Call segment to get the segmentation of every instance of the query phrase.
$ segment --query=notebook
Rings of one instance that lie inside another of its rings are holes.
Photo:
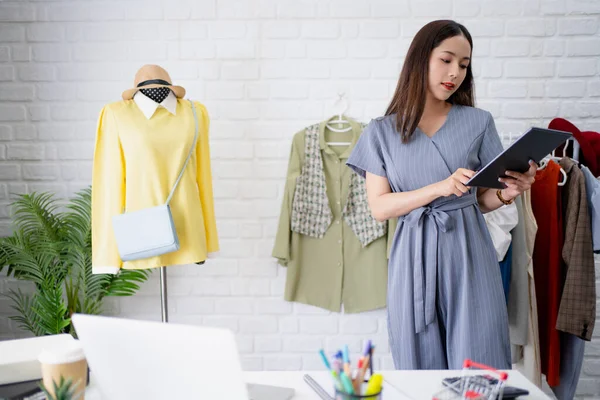
[[[0,400],[45,400],[46,397],[40,386],[41,384],[41,380],[34,380],[8,384],[0,385]]]

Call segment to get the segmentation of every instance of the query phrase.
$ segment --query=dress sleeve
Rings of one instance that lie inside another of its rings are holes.
[[[107,273],[116,274],[122,265],[112,227],[112,216],[122,213],[125,202],[125,162],[115,119],[107,105],[102,110],[98,120],[92,171],[92,196],[91,200],[92,210],[91,214],[92,232],[92,270],[93,274]]]
[[[378,176],[387,177],[380,140],[378,124],[377,120],[372,120],[365,128],[346,163],[350,168],[363,177],[369,172]]]
[[[219,250],[219,245],[216,220],[214,208],[213,187],[210,156],[209,141],[209,116],[205,106],[198,102],[194,102],[198,118],[198,140],[196,146],[197,168],[197,181],[202,209],[208,256],[213,257]]]
[[[279,264],[286,267],[291,257],[291,217],[292,205],[297,179],[300,175],[302,166],[302,155],[301,151],[304,147],[304,142],[301,135],[297,134],[294,138],[292,144],[285,187],[277,231],[272,256],[277,259]]]
[[[480,149],[478,154],[480,162],[481,163],[480,168],[482,168],[490,162],[499,154],[503,151],[503,147],[498,133],[495,126],[494,120],[491,114],[492,113],[488,113],[489,118],[487,124],[485,131],[484,131]]]

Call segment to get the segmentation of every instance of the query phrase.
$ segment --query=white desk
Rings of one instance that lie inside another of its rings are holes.
[[[412,400],[421,399],[431,399],[432,395],[440,390],[442,379],[446,377],[460,376],[463,371],[457,371],[442,370],[438,371],[393,371],[390,375],[384,374],[385,379],[408,398]],[[542,400],[550,400],[550,398],[518,371],[514,370],[508,370],[508,376],[507,385],[513,386],[525,389],[530,392],[528,396],[519,397],[519,399]],[[473,370],[470,372],[477,375],[483,372],[479,370]]]
[[[441,390],[441,381],[444,377],[453,376],[460,376],[461,371],[447,371],[382,371],[386,383],[396,388],[400,394],[395,397],[383,395],[384,400],[406,400],[431,399],[433,394]],[[292,371],[294,372],[263,371],[259,372],[244,372],[245,382],[291,387],[297,391],[294,400],[320,400],[315,393],[302,379],[306,372],[320,382],[331,382],[327,372],[322,371],[314,372]],[[509,371],[508,385],[520,387],[529,391],[531,395],[518,398],[525,400],[547,400],[551,399],[538,388],[530,382],[518,371]],[[102,399],[100,393],[92,384],[86,392],[85,400],[109,400]]]

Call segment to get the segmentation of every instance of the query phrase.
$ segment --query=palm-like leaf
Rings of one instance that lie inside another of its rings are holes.
[[[90,248],[91,244],[91,188],[87,188],[76,194],[67,207],[68,211],[64,214],[64,224],[68,231],[72,243],[83,248]]]
[[[71,283],[67,288],[69,309],[73,312],[81,312],[89,314],[98,314],[101,310],[101,299],[106,294],[101,282],[105,280],[100,276],[94,279],[90,269],[91,261],[91,190],[87,188],[80,192],[72,199],[64,218],[70,240],[65,244],[64,253],[64,258],[71,271]]]
[[[91,188],[86,188],[75,195],[63,212],[58,212],[58,205],[53,196],[48,193],[24,195],[19,196],[13,204],[15,229],[12,237],[0,238],[0,266],[8,266],[8,274],[18,279],[32,281],[36,285],[37,293],[30,297],[17,293],[11,293],[10,297],[15,304],[14,308],[20,315],[13,318],[24,328],[37,335],[67,332],[74,333],[69,318],[74,313],[99,314],[102,310],[102,301],[105,296],[132,296],[139,288],[139,284],[148,279],[149,272],[145,270],[135,271],[123,271],[116,275],[93,275],[91,265]]]
[[[14,236],[10,237],[5,237],[0,240],[0,272],[5,268],[3,267],[8,267],[8,275],[14,274],[12,270],[13,266],[10,262],[10,258],[14,255],[14,251],[13,247],[18,247],[18,239]]]
[[[53,287],[46,287],[43,296],[38,296],[36,305],[33,309],[38,317],[38,324],[46,333],[53,334],[63,333],[70,324],[70,317],[67,312],[67,308],[63,300],[63,294],[61,286],[57,286]]]
[[[109,276],[110,280],[107,284],[107,295],[112,296],[129,296],[134,294],[139,289],[139,285],[136,283],[142,283],[146,281],[150,275],[150,271],[146,270],[121,270],[119,274],[115,276]]]
[[[65,276],[67,271],[59,264],[60,252],[56,243],[42,240],[33,237],[20,229],[17,229],[11,238],[3,238],[0,242],[0,246],[2,249],[3,260],[9,267],[9,275],[11,271],[16,278],[33,281],[37,285],[41,285],[49,276],[59,280]]]
[[[13,204],[14,219],[22,231],[30,235],[42,238],[46,238],[50,241],[54,242],[59,239],[60,231],[62,226],[60,214],[56,213],[58,206],[53,194],[47,193],[33,193],[29,194],[18,195],[17,199]]]
[[[36,296],[27,295],[18,290],[19,291],[10,290],[10,292],[5,296],[9,298],[13,301],[12,307],[19,315],[8,317],[12,320],[18,323],[20,328],[32,332],[37,336],[43,334],[43,332],[39,324],[39,317],[34,310],[36,306]]]

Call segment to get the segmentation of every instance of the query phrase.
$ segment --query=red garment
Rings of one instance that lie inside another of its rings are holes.
[[[548,128],[567,132],[571,133],[580,146],[580,159],[590,170],[594,176],[600,176],[600,133],[598,132],[589,131],[581,132],[575,125],[563,118],[554,118],[550,123]],[[571,155],[572,154],[572,145],[570,149],[571,151],[567,150],[567,154],[562,153],[564,146],[562,145],[558,147],[562,150],[556,154]]]
[[[551,160],[544,170],[538,171],[535,182],[532,186],[532,207],[538,227],[533,255],[533,262],[538,312],[539,333],[541,366],[542,373],[546,375],[547,382],[551,386],[559,386],[560,366],[560,343],[559,332],[555,329],[560,304],[563,278],[562,269],[563,226],[561,196],[558,182],[563,181],[563,176],[560,172],[560,166]]]

